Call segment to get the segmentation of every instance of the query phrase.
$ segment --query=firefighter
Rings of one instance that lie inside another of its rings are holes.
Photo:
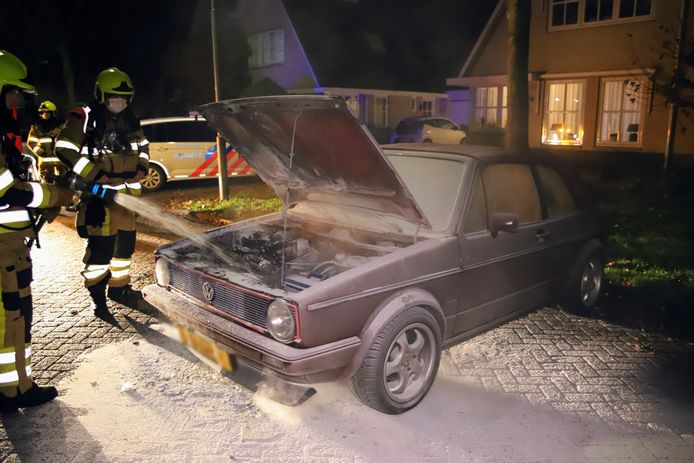
[[[18,407],[36,406],[47,402],[57,397],[57,390],[53,386],[42,387],[33,382],[31,371],[31,328],[33,311],[31,294],[32,268],[29,248],[25,240],[36,238],[31,211],[68,204],[73,193],[58,186],[20,180],[26,173],[26,164],[21,163],[21,154],[16,143],[18,138],[16,121],[17,107],[21,101],[23,91],[34,92],[34,87],[26,82],[27,70],[22,61],[7,51],[0,50],[0,134],[2,138],[0,153],[0,286],[2,294],[0,300],[0,412],[5,413],[16,411]]]
[[[126,73],[112,66],[98,74],[95,85],[94,101],[71,111],[56,143],[56,154],[72,172],[86,182],[100,184],[107,188],[115,189],[118,194],[141,195],[141,181],[149,169],[149,148],[138,119],[131,107],[134,89],[131,79]],[[96,315],[103,318],[109,314],[105,297],[132,307],[141,297],[141,292],[133,289],[130,284],[131,257],[134,251],[136,242],[135,213],[115,203],[108,203],[95,196],[88,196],[80,202],[77,218],[77,229],[80,236],[87,239],[87,246],[83,261],[85,265],[82,275],[93,302],[93,308]]]
[[[56,157],[54,152],[55,142],[59,133],[63,126],[63,122],[57,114],[57,108],[55,104],[48,100],[41,102],[38,108],[39,120],[32,126],[28,135],[27,146],[37,157],[39,174],[42,181],[47,181],[47,179],[64,176],[67,171],[66,166]]]

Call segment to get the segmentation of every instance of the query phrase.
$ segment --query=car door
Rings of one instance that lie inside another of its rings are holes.
[[[470,333],[483,329],[523,309],[538,305],[546,300],[549,292],[547,286],[553,269],[547,267],[548,249],[540,196],[532,167],[523,163],[495,163],[479,167],[475,178],[467,208],[459,232],[461,256],[460,292],[458,312],[454,328],[456,334]],[[518,219],[517,231],[492,233],[490,227],[494,214],[514,214]]]
[[[462,134],[462,133],[454,123],[446,119],[439,119],[440,123],[438,131],[439,143],[452,144],[459,144]]]
[[[215,136],[213,131],[206,125],[205,121],[192,119],[181,121],[175,121],[167,123],[168,155],[170,165],[169,169],[173,178],[182,178],[212,176],[216,174],[210,172],[216,165],[211,158],[215,158]]]

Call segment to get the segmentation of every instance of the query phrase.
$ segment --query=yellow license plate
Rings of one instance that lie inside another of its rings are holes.
[[[181,342],[189,348],[223,369],[228,372],[233,372],[234,369],[233,360],[229,353],[220,348],[211,340],[202,335],[195,332],[183,326],[177,325],[178,331]]]

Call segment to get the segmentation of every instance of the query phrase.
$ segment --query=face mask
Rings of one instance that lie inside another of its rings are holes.
[[[124,98],[117,97],[107,98],[107,102],[106,106],[110,112],[115,113],[113,114],[118,114],[124,110],[127,106],[127,100]]]

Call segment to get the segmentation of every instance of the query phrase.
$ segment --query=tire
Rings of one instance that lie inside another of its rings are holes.
[[[587,258],[583,260],[576,273],[573,275],[564,298],[564,306],[571,312],[584,315],[590,313],[591,309],[595,306],[600,295],[604,273],[603,275],[604,259],[600,253],[595,252]]]
[[[167,180],[166,175],[161,167],[154,165],[150,165],[148,172],[144,179],[140,182],[144,190],[150,192],[157,191],[166,184]]]
[[[349,381],[352,391],[361,402],[368,406],[387,414],[400,414],[416,406],[427,394],[436,376],[441,354],[441,335],[439,326],[433,315],[422,307],[412,307],[399,314],[387,323],[372,343],[359,369]]]

